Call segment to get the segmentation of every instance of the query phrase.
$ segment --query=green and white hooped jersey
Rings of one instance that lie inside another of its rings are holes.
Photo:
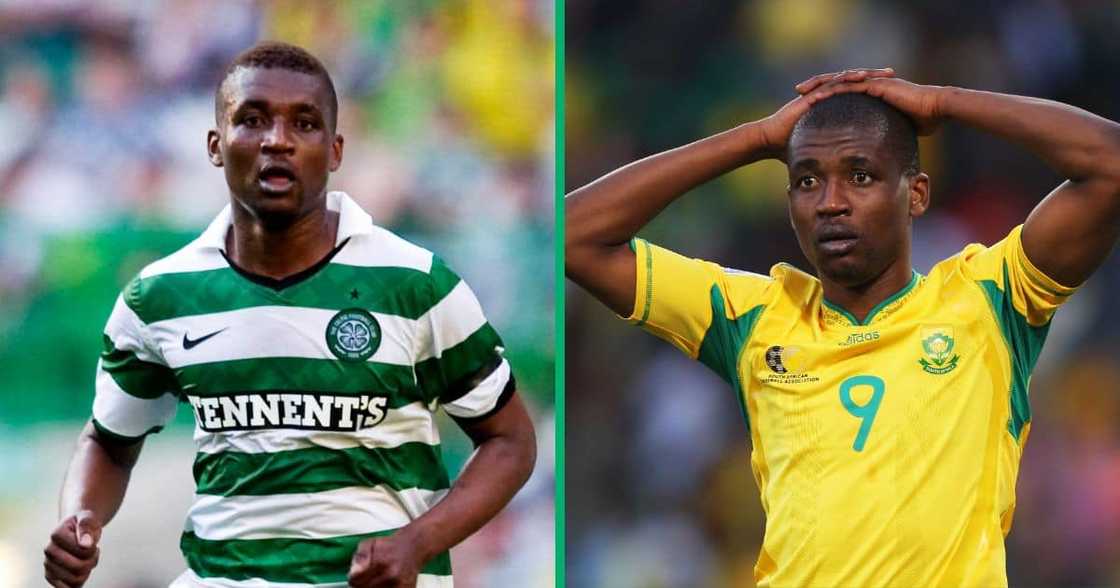
[[[514,391],[509,365],[501,356],[502,344],[469,287],[437,257],[381,228],[343,192],[331,192],[327,205],[340,213],[336,252],[324,263],[285,283],[265,285],[229,265],[222,251],[231,219],[228,206],[200,237],[176,253],[146,267],[118,299],[106,327],[93,408],[94,424],[102,434],[136,439],[158,430],[170,420],[180,400],[190,404],[196,416],[195,498],[180,544],[189,568],[175,586],[345,586],[351,556],[361,539],[390,534],[430,509],[450,488],[433,413],[439,406],[456,419],[482,418],[500,409]],[[450,556],[445,552],[424,566],[418,586],[451,587]]]

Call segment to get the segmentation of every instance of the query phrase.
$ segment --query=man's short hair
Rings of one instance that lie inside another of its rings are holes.
[[[848,127],[875,132],[884,138],[885,144],[895,156],[904,173],[910,176],[919,172],[920,166],[916,126],[912,119],[894,107],[878,98],[864,94],[851,92],[833,95],[813,105],[805,115],[796,123],[791,136],[808,129],[839,128]]]
[[[327,88],[330,102],[329,112],[324,113],[331,129],[335,129],[337,124],[338,100],[333,82],[325,67],[318,59],[302,48],[283,42],[268,41],[258,43],[237,55],[226,68],[222,76],[215,94],[216,119],[220,123],[224,106],[224,84],[231,74],[239,68],[249,68],[280,69],[312,75],[320,78]]]

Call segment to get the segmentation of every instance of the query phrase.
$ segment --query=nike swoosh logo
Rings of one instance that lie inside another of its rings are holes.
[[[223,332],[227,328],[224,328],[196,339],[190,339],[187,333],[184,333],[182,343],[184,349],[188,350],[209,339]]]

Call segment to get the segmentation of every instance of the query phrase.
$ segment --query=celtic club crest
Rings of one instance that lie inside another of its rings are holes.
[[[325,336],[328,347],[335,356],[342,360],[355,361],[365,361],[377,350],[381,341],[381,332],[380,327],[375,318],[367,311],[357,308],[349,308],[341,311],[334,315],[328,323]]]
[[[924,371],[933,374],[945,374],[956,368],[960,356],[954,353],[955,342],[952,336],[953,328],[945,325],[940,327],[922,327],[921,342],[925,357],[918,360]]]

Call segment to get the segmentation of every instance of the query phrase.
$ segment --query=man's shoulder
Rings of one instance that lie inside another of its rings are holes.
[[[201,243],[203,237],[201,236],[170,254],[145,265],[135,277],[140,280],[146,280],[169,274],[181,274],[199,272],[223,268],[228,266],[219,249],[215,248],[204,247]]]
[[[810,303],[821,291],[820,281],[817,277],[785,262],[781,262],[772,266],[768,277],[771,282],[771,288],[778,294],[771,299],[775,303],[783,302],[801,308]]]
[[[393,268],[416,271],[426,274],[430,273],[437,258],[431,251],[406,239],[387,229],[371,222],[370,231],[351,237],[350,241],[331,261],[340,264],[368,268]]]
[[[140,315],[140,309],[146,306],[145,300],[156,298],[162,299],[181,289],[186,282],[195,279],[205,279],[204,274],[229,267],[219,249],[202,246],[203,237],[201,236],[176,251],[147,264],[131,278],[122,291],[122,295],[127,305]]]

